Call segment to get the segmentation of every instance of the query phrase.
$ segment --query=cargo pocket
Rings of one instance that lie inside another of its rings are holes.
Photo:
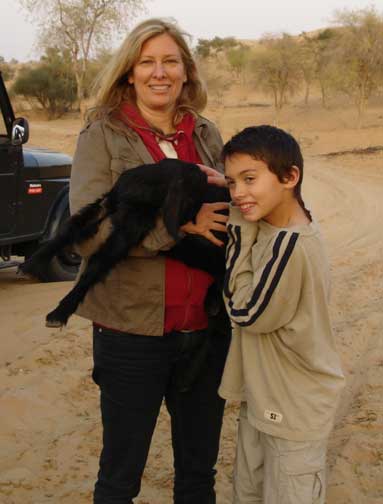
[[[315,474],[315,478],[313,492],[313,504],[324,504],[325,500],[325,471],[324,469],[320,471],[319,471]]]
[[[323,443],[311,442],[306,443],[301,443],[301,448],[298,448],[298,443],[291,443],[291,447],[286,451],[281,452],[279,457],[280,469],[280,504],[324,504],[325,500],[325,473],[326,447]],[[292,446],[295,444],[296,449]]]

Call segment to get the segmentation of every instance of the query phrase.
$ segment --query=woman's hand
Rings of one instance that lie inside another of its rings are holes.
[[[225,178],[223,174],[212,168],[208,166],[200,164],[198,164],[199,168],[207,175],[209,184],[214,184],[221,187],[226,187],[227,183]]]
[[[212,232],[213,230],[226,232],[226,223],[229,217],[216,212],[220,210],[228,209],[229,203],[223,202],[217,202],[215,203],[204,203],[195,218],[195,223],[190,221],[181,227],[181,231],[191,234],[198,234],[205,237],[217,246],[223,246],[224,244],[221,240],[217,239]]]

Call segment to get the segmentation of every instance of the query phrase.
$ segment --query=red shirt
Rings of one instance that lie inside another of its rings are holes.
[[[198,330],[206,328],[208,324],[208,318],[204,306],[204,302],[206,295],[208,289],[213,282],[213,277],[209,274],[202,270],[188,267],[184,263],[170,258],[166,258],[165,281],[165,312],[164,333],[174,330]]]

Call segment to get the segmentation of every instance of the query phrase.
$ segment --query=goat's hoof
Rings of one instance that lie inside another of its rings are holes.
[[[25,262],[18,265],[17,272],[18,275],[23,275],[27,277],[34,278],[36,278],[35,277],[31,271],[29,265]]]
[[[56,320],[50,320],[46,319],[46,327],[55,328],[60,328],[64,326],[64,323],[60,321]]]
[[[68,317],[61,311],[59,306],[58,308],[47,314],[46,319],[46,327],[56,328],[60,328],[64,326],[67,322]]]

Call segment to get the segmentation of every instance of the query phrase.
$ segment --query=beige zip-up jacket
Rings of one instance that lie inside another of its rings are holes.
[[[344,385],[344,379],[334,341],[328,309],[329,287],[329,268],[321,237],[316,224],[298,226],[284,229],[274,227],[263,221],[253,223],[245,221],[237,208],[231,207],[228,225],[229,241],[227,249],[227,272],[224,290],[225,303],[233,326],[232,340],[219,392],[225,399],[238,399],[248,402],[248,421],[261,432],[290,440],[301,441],[316,440],[326,438],[331,430],[340,392]]]
[[[136,249],[128,260],[123,261],[114,268],[103,282],[96,284],[89,292],[76,313],[101,325],[125,332],[154,336],[163,335],[164,317],[164,288],[165,266],[164,257],[156,254],[160,250],[169,249],[174,243],[159,218],[156,227],[143,242],[143,246]],[[125,133],[118,133],[98,120],[83,129],[80,133],[73,161],[70,185],[70,205],[72,214],[110,190],[120,174],[125,170],[147,163],[153,163],[152,158],[138,134],[126,126]],[[194,136],[195,145],[203,163],[222,171],[223,167],[220,158],[222,146],[222,139],[215,125],[200,115],[196,121]],[[111,224],[106,219],[96,236],[77,249],[84,258],[80,270],[83,271],[87,258],[109,234]]]

